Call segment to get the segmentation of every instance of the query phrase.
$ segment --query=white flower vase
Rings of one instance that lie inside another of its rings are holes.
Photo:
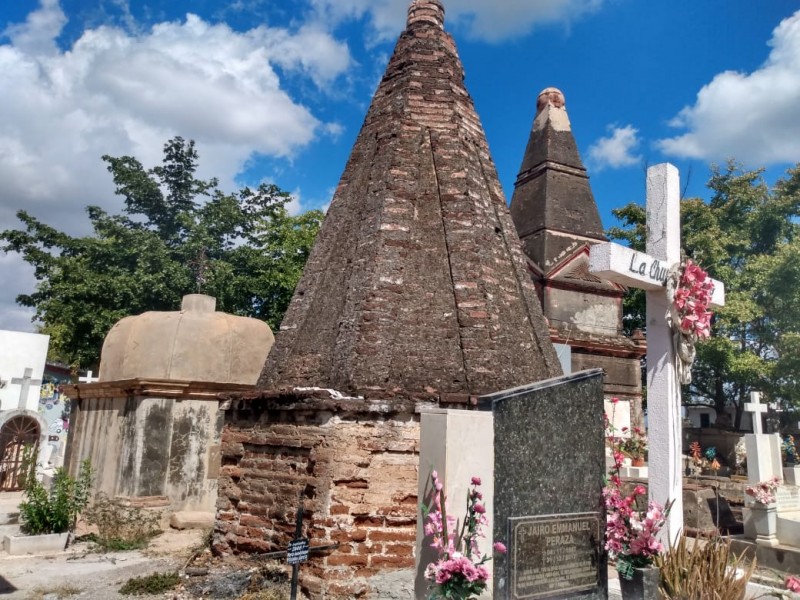
[[[755,540],[758,545],[769,546],[777,546],[779,543],[777,536],[777,506],[774,504],[767,505],[757,502],[750,505],[750,513],[756,536]]]

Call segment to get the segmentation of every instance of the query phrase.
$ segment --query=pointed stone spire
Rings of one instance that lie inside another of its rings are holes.
[[[464,84],[463,69],[452,38],[443,30],[444,10],[440,0],[416,0],[410,4],[407,28],[401,35],[365,119],[319,235],[262,374],[258,387],[271,389],[298,386],[319,386],[351,393],[377,391],[416,393],[481,394],[551,377],[561,372],[494,166],[482,126]]]
[[[596,204],[572,132],[563,94],[560,90],[550,87],[540,93],[537,100],[537,112],[511,202],[511,214],[527,255],[540,271],[546,273],[564,257],[565,253],[588,241],[595,242],[606,240]]]
[[[407,31],[421,23],[434,25],[440,29],[444,30],[444,24],[445,10],[441,0],[413,0],[410,5],[408,10]]]

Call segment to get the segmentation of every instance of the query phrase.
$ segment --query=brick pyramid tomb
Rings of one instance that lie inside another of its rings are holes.
[[[640,362],[647,350],[643,335],[628,337],[622,333],[622,302],[626,287],[589,273],[589,250],[591,245],[607,241],[592,190],[574,138],[563,93],[555,88],[547,88],[538,95],[536,115],[516,182],[510,210],[527,258],[530,275],[542,300],[543,311],[550,325],[551,341],[571,346],[571,367],[573,372],[602,367],[605,372],[604,390],[607,397],[615,396],[632,403],[634,423],[643,426],[641,411],[642,396]]]
[[[393,570],[405,570],[399,581],[413,581],[419,451],[419,409],[475,403],[478,396],[562,374],[474,104],[464,86],[464,73],[452,37],[444,31],[444,9],[440,0],[416,0],[410,5],[407,23],[372,102],[315,245],[254,393],[229,395],[222,438],[218,509],[212,547],[217,554],[271,552],[285,549],[293,534],[298,495],[302,497],[306,516],[304,531],[314,547],[339,543],[337,549],[313,554],[299,575],[302,590],[312,598],[395,597],[385,586]]]
[[[438,393],[485,394],[561,373],[497,175],[480,120],[464,84],[464,71],[451,36],[443,30],[444,9],[438,0],[411,4],[407,28],[401,35],[363,124],[319,235],[259,383],[260,388],[315,386],[362,394],[373,390],[432,391]]]

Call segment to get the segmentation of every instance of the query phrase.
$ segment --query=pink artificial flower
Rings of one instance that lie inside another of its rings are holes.
[[[506,554],[507,550],[506,546],[501,542],[494,542],[493,547],[494,551],[501,554]]]
[[[471,484],[477,486],[481,485],[481,478],[476,476],[473,476],[471,479]]]
[[[481,503],[476,503],[473,508],[474,512],[478,513],[479,514],[484,514],[486,510],[484,506],[485,505],[479,504]]]
[[[619,402],[619,398],[617,397],[612,397],[611,399],[611,403],[613,404],[617,404]]]
[[[790,591],[800,593],[800,578],[796,576],[791,575],[787,577],[785,582],[786,588]]]

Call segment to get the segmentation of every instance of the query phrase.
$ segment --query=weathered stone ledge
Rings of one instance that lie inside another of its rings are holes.
[[[227,384],[197,381],[180,381],[136,378],[132,379],[114,381],[65,385],[61,387],[65,395],[72,399],[109,398],[127,397],[132,396],[189,399],[211,400],[218,401],[220,394],[253,390],[255,386],[239,384]]]
[[[365,390],[361,396],[347,396],[335,390],[318,388],[284,388],[276,390],[238,391],[219,393],[218,398],[223,401],[222,409],[229,411],[301,410],[334,412],[339,415],[354,414],[380,414],[387,415],[417,413],[424,409],[442,406],[469,408],[477,405],[478,397],[467,394],[456,394],[421,392],[417,393],[398,390]]]

